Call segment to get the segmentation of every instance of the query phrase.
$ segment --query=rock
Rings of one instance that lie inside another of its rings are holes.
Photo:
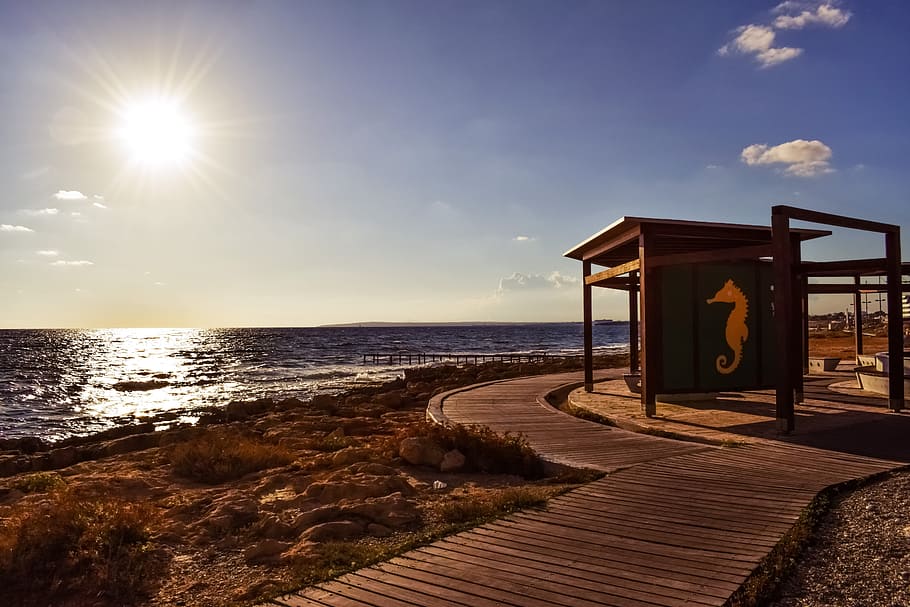
[[[346,539],[364,534],[364,525],[351,521],[333,521],[316,525],[308,529],[301,535],[301,539],[314,542],[319,542]]]
[[[444,449],[430,439],[423,437],[410,437],[405,439],[400,443],[399,450],[399,454],[404,460],[413,465],[425,465],[434,467],[438,467],[442,460],[445,454]]]
[[[383,406],[393,409],[401,407],[404,403],[405,394],[403,390],[396,390],[394,391],[388,392],[381,394],[376,397],[376,402]]]
[[[391,495],[376,499],[364,503],[343,507],[344,516],[349,517],[353,516],[366,519],[374,523],[389,527],[396,528],[410,524],[418,519],[418,514],[414,503],[405,499],[399,492]]]
[[[350,447],[334,453],[332,460],[333,467],[341,467],[366,460],[370,459],[372,452],[367,449]]]
[[[146,433],[142,434],[136,434],[113,440],[105,444],[103,448],[103,456],[109,456],[116,455],[153,448],[159,446],[160,435],[156,433]]]
[[[466,460],[465,456],[455,448],[445,454],[439,466],[440,471],[444,473],[451,472],[458,472],[464,467]]]
[[[291,542],[285,542],[272,539],[266,539],[249,546],[243,551],[244,559],[249,563],[258,563],[268,561],[276,560],[280,554],[292,546]]]
[[[288,523],[281,520],[275,515],[269,515],[259,520],[254,527],[257,533],[263,537],[274,539],[289,537],[295,533],[294,527]]]
[[[310,402],[310,407],[323,412],[329,415],[333,415],[337,412],[338,399],[334,396],[323,394],[315,395]]]
[[[121,391],[145,391],[157,389],[170,385],[169,382],[160,380],[149,380],[147,381],[127,381],[117,382],[112,386],[114,390]]]

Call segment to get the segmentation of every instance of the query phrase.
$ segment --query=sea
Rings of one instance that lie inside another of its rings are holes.
[[[404,365],[389,364],[388,355],[425,353],[446,354],[543,354],[574,357],[582,353],[582,325],[578,323],[537,323],[527,324],[452,326],[365,326],[305,328],[25,330],[0,330],[0,438],[35,436],[51,441],[89,434],[119,426],[162,417],[193,424],[202,408],[225,405],[231,401],[290,397],[307,398],[318,393],[336,393],[359,385],[390,380],[403,374]],[[623,352],[628,350],[628,325],[624,323],[594,325],[595,353]],[[383,354],[382,363],[374,365],[371,354]]]

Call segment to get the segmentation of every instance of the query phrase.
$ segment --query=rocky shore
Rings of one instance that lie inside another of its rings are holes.
[[[0,440],[0,605],[129,605],[201,606],[245,604],[367,564],[413,545],[516,508],[536,504],[568,488],[570,479],[541,479],[543,467],[520,439],[464,429],[446,430],[423,422],[427,401],[436,393],[481,381],[577,368],[577,360],[537,364],[440,367],[407,370],[399,381],[306,400],[236,402],[204,414],[198,424],[155,431],[161,420],[50,445],[36,439]]]

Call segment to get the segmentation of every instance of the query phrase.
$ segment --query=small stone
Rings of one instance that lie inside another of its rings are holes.
[[[308,529],[301,535],[301,539],[313,542],[327,541],[345,539],[364,534],[364,526],[353,521],[332,521],[316,525]]]
[[[276,560],[280,554],[292,546],[292,543],[280,541],[273,539],[265,539],[246,548],[243,552],[243,556],[248,563],[255,563]]]
[[[405,439],[400,443],[399,450],[399,454],[404,460],[413,465],[426,465],[434,467],[438,467],[445,455],[445,451],[440,446],[430,439],[423,437],[410,437]]]

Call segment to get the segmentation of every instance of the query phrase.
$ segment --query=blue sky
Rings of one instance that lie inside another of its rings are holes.
[[[0,179],[0,326],[299,326],[352,321],[579,320],[581,264],[561,258],[564,251],[623,215],[769,224],[771,205],[788,204],[910,226],[908,188],[910,42],[906,35],[910,6],[900,2],[278,2],[158,3],[54,2],[0,3]],[[189,157],[160,166],[138,161],[121,134],[124,116],[150,98],[172,102],[192,131]],[[880,239],[839,233],[809,249],[810,258],[880,257]],[[595,301],[597,317],[625,318],[626,301],[617,293],[602,292]],[[817,311],[842,308],[839,299],[816,302]]]

